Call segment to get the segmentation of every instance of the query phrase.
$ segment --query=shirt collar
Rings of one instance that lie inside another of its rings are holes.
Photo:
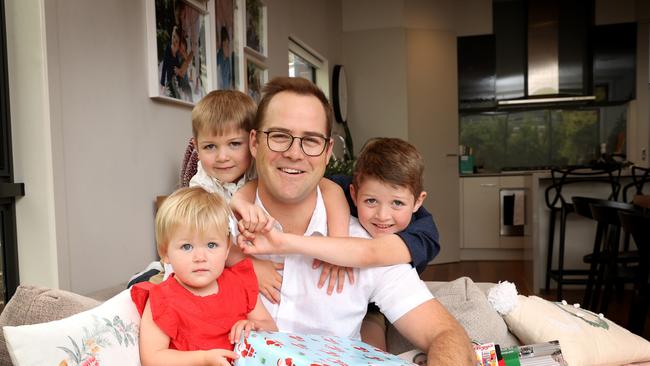
[[[321,236],[327,236],[327,213],[320,189],[317,185],[317,198],[316,205],[312,214],[310,221],[306,230],[303,236],[312,236],[316,235]],[[263,209],[266,213],[270,215],[264,206],[259,196],[259,187],[256,193],[256,204]],[[280,223],[276,220],[276,224],[279,230],[283,231]]]

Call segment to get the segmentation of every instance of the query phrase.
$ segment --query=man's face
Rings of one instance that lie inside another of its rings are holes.
[[[256,159],[258,174],[260,195],[266,196],[282,203],[300,203],[316,192],[316,187],[323,176],[332,151],[332,143],[328,140],[326,149],[320,156],[312,157],[304,154],[300,146],[300,140],[294,139],[293,143],[286,152],[276,152],[269,149],[267,142],[267,135],[261,131],[280,131],[288,133],[296,137],[313,136],[329,137],[326,130],[326,116],[323,106],[317,98],[312,96],[303,96],[288,92],[281,92],[274,96],[268,105],[265,118],[259,131],[252,130],[250,137],[251,152]]]

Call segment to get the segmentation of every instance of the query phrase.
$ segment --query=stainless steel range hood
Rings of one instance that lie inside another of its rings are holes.
[[[557,0],[529,0],[525,2],[527,7],[526,38],[527,58],[525,99],[498,100],[498,106],[517,106],[551,104],[555,103],[562,104],[584,103],[596,99],[591,90],[591,68],[587,48],[589,29],[593,23],[593,15],[588,11],[593,8],[593,1],[588,0],[561,1]]]

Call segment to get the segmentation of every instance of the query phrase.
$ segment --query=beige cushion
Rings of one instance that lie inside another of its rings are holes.
[[[607,319],[601,319],[596,315],[588,311],[571,306],[547,301],[535,296],[528,297],[519,295],[517,305],[514,310],[504,317],[511,331],[525,344],[531,344],[540,343],[552,340],[558,340],[567,363],[572,366],[591,365],[595,366],[618,365],[634,362],[650,361],[650,342],[632,333]]]
[[[493,342],[505,347],[520,345],[519,341],[509,332],[503,318],[491,307],[484,292],[495,284],[481,284],[477,286],[469,277],[462,277],[450,282],[438,283],[426,282],[435,297],[459,322],[465,329],[471,339],[479,343]],[[399,334],[391,325],[387,331],[388,352],[399,354],[415,348]]]
[[[94,307],[98,305],[98,301],[79,295],[65,291],[32,286],[25,286],[21,285],[17,289],[14,295],[5,307],[0,317],[0,327],[8,325],[13,326],[27,324],[33,324],[51,321],[61,319]],[[11,365],[10,357],[6,346],[4,335],[0,331],[0,365]]]

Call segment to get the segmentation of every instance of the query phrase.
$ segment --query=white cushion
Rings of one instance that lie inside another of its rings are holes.
[[[84,366],[107,365],[140,365],[138,341],[140,316],[131,299],[129,290],[125,290],[114,297],[94,308],[63,319],[45,323],[19,326],[4,326],[3,330],[10,356],[14,365],[75,365]]]
[[[551,302],[535,296],[528,297],[519,295],[517,305],[512,312],[508,313],[504,318],[511,332],[515,334],[524,344],[534,344],[558,339],[563,354],[568,364],[572,366],[590,365],[591,366],[620,365],[633,362],[650,361],[650,342],[632,333],[607,319],[601,319],[593,313],[582,309],[577,309],[572,306]]]

